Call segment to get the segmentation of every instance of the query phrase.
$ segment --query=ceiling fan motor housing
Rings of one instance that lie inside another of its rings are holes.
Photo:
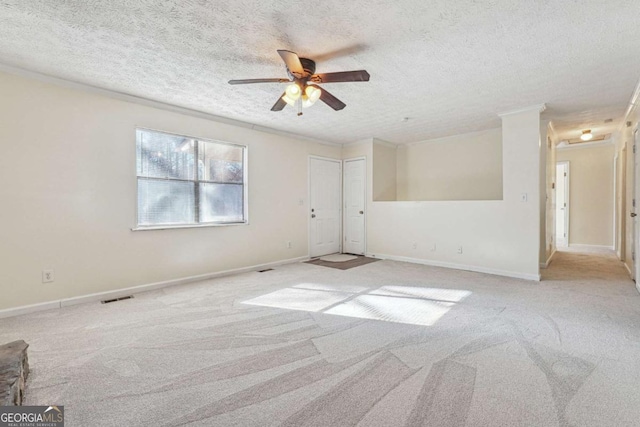
[[[314,74],[316,69],[316,65],[315,61],[312,60],[307,58],[300,58],[300,61],[304,70],[306,75],[305,77],[308,77]]]

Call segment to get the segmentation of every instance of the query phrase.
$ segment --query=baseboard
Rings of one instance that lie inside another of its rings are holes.
[[[553,256],[556,254],[557,250],[555,248],[554,250],[550,256],[548,258],[545,263],[540,263],[540,268],[547,269],[552,260]]]
[[[580,244],[576,244],[572,243],[568,245],[568,247],[576,249],[583,249],[589,251],[615,251],[615,247],[613,246],[600,245]]]
[[[623,264],[628,273],[630,278],[633,279],[633,274],[629,267],[626,263],[627,262],[623,262]],[[636,285],[637,287],[637,282]]]
[[[495,275],[535,281],[540,281],[541,277],[540,274],[529,274],[489,268],[475,266],[439,261],[406,257],[382,254],[375,254],[367,253],[367,256],[375,258],[398,261],[452,269],[477,272]]]
[[[42,311],[85,303],[117,298],[124,296],[155,290],[167,287],[216,278],[238,274],[300,262],[308,260],[308,256],[300,257],[246,267],[186,277],[125,288],[79,296],[30,305],[0,310],[0,318],[12,317]]]

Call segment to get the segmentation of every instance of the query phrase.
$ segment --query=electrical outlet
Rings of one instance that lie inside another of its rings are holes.
[[[50,269],[46,270],[43,270],[42,273],[42,282],[45,283],[49,283],[54,282],[54,270]]]
[[[417,249],[417,244],[415,241],[412,245],[413,250],[414,249]]]
[[[286,247],[289,249],[293,248],[292,247],[292,243],[291,241],[287,241],[286,243]]]
[[[431,248],[431,251],[434,252],[436,251],[436,244],[434,243]]]
[[[459,246],[457,252],[458,254],[462,254],[463,253],[463,249],[462,246]]]

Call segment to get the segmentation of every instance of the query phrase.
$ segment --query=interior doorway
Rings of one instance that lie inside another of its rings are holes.
[[[564,161],[556,163],[556,190],[555,194],[556,200],[556,221],[555,226],[556,246],[561,247],[565,247],[569,246],[569,193],[570,189],[569,184],[570,180],[569,169],[569,162]]]
[[[340,160],[316,157],[309,157],[309,257],[316,257],[341,252],[341,226],[342,212],[341,207],[342,193],[341,189],[342,173],[342,164]]]

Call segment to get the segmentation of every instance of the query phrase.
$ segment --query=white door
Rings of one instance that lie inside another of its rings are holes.
[[[638,225],[637,209],[638,199],[638,192],[640,189],[640,184],[638,181],[640,178],[639,161],[638,148],[640,144],[639,133],[637,128],[634,133],[634,142],[633,149],[634,167],[633,198],[631,205],[630,213],[633,223],[633,233],[632,254],[633,266],[632,270],[633,274],[633,278],[636,282],[636,287],[640,290],[639,281],[640,283],[640,264],[637,259],[639,253],[640,239],[638,235],[639,228]]]
[[[354,254],[361,255],[365,254],[365,233],[366,175],[366,159],[344,160],[344,192],[345,210],[344,233],[345,237],[344,252]]]
[[[341,216],[341,161],[311,157],[309,163],[309,210],[310,220],[309,225],[310,257],[316,257],[340,252]]]
[[[568,246],[568,227],[569,219],[568,215],[569,211],[569,170],[567,162],[558,162],[556,166],[556,246]]]

